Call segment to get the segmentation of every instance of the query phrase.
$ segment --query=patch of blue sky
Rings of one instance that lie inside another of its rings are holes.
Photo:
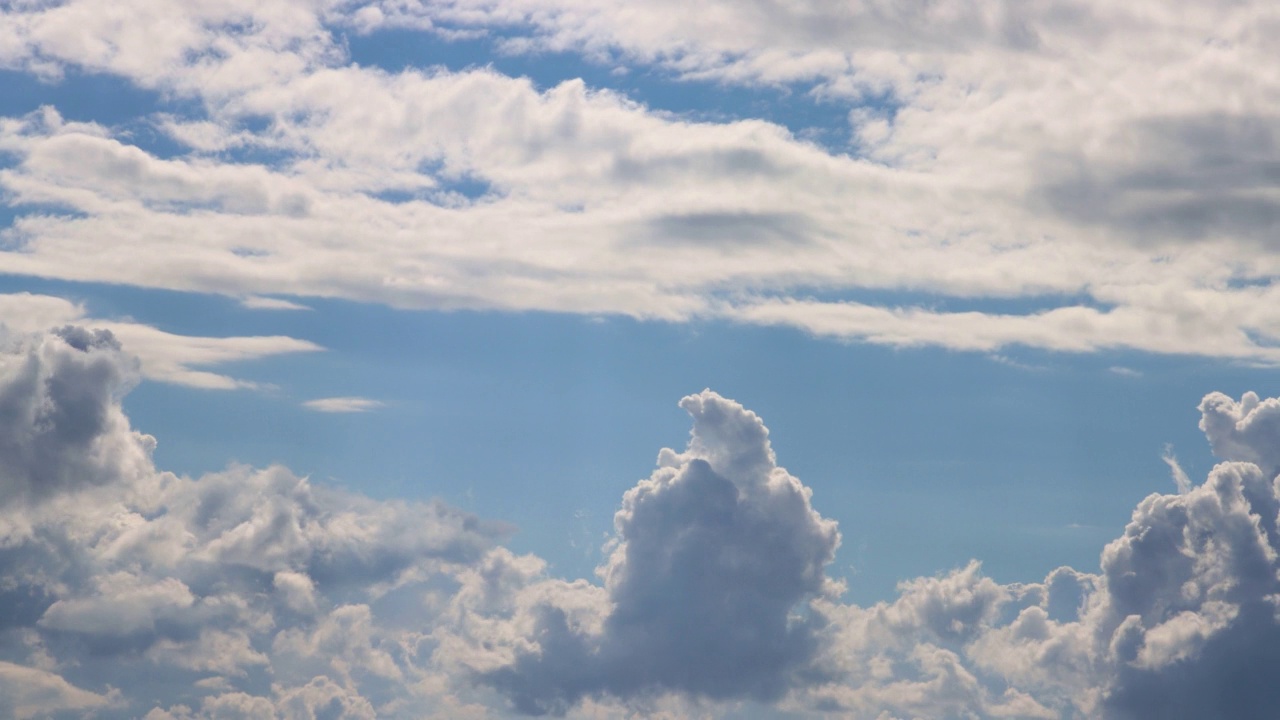
[[[40,79],[28,74],[10,70],[0,70],[0,85],[6,88],[0,95],[0,116],[20,117],[46,106],[54,107],[65,121],[97,123],[109,129],[115,138],[163,160],[192,155],[193,149],[165,132],[159,123],[167,115],[183,122],[207,120],[209,116],[201,102],[195,99],[138,86],[125,78],[105,73],[87,73],[69,67],[60,77]],[[249,115],[236,118],[231,130],[265,136],[269,142],[231,146],[212,154],[225,162],[262,165],[271,168],[285,167],[296,158],[296,153],[272,147],[269,141],[273,118],[266,116]],[[12,157],[0,156],[0,163],[12,162]]]
[[[1228,288],[1238,290],[1250,288],[1257,288],[1264,289],[1280,282],[1280,276],[1270,275],[1264,275],[1262,276],[1255,276],[1233,277],[1227,280],[1226,285]]]
[[[66,120],[84,122],[95,122],[110,126],[132,122],[141,115],[174,107],[175,101],[157,91],[141,88],[124,78],[108,74],[85,73],[69,67],[61,77],[40,79],[28,73],[12,70],[0,70],[0,85],[5,86],[5,92],[0,94],[0,115],[19,116],[32,112],[45,105],[55,107]],[[187,112],[193,112],[199,105],[188,102]]]
[[[1247,328],[1240,331],[1248,338],[1249,342],[1260,347],[1269,348],[1275,348],[1280,347],[1280,339],[1274,331],[1270,332],[1261,332]]]
[[[1027,351],[1018,358],[1035,369],[991,361],[988,356],[935,349],[902,350],[813,340],[794,330],[709,322],[680,325],[536,313],[410,312],[350,302],[301,298],[317,312],[257,311],[220,296],[5,278],[0,289],[53,293],[84,302],[93,317],[131,317],[172,332],[212,335],[290,335],[322,344],[327,352],[261,358],[217,370],[274,388],[267,391],[211,391],[143,383],[125,402],[136,428],[159,436],[158,465],[190,475],[221,468],[229,459],[260,466],[277,461],[319,480],[361,490],[376,497],[440,498],[485,517],[512,521],[519,529],[510,547],[546,557],[566,577],[590,577],[623,492],[651,471],[659,447],[683,448],[689,425],[675,401],[706,386],[740,401],[766,419],[780,462],[814,489],[815,508],[840,522],[845,541],[832,572],[851,580],[850,598],[864,603],[891,597],[895,582],[983,558],[987,572],[1002,581],[1034,581],[1059,564],[1096,568],[1098,553],[1144,495],[1173,489],[1160,453],[1170,443],[1192,479],[1201,480],[1214,462],[1196,426],[1196,404],[1209,391],[1276,393],[1272,371],[1198,359],[1119,352],[1077,356]],[[299,403],[328,396],[361,396],[387,403],[371,413],[343,415],[308,412]]]
[[[25,242],[20,233],[16,233],[15,226],[17,219],[24,216],[38,215],[55,216],[69,218],[76,218],[85,217],[84,213],[58,205],[43,203],[29,203],[17,204],[3,194],[0,194],[0,249],[11,251],[20,249]]]
[[[511,77],[527,77],[539,88],[545,90],[570,80],[581,79],[589,88],[614,91],[653,110],[697,121],[720,122],[751,119],[765,120],[787,128],[794,134],[840,154],[851,150],[848,119],[851,106],[841,100],[819,98],[808,92],[810,88],[802,84],[746,88],[707,80],[682,79],[671,71],[660,67],[602,63],[576,53],[547,51],[513,54],[495,51],[504,38],[499,32],[475,39],[444,39],[430,32],[407,29],[383,29],[367,34],[346,33],[345,40],[353,63],[396,72],[409,68],[443,67],[451,71],[488,67]],[[891,117],[896,104],[891,96],[879,95],[859,104]]]
[[[279,146],[274,135],[275,119],[269,116],[251,114],[220,119],[228,124],[227,131],[239,132],[252,139],[248,142],[233,144],[207,154],[223,162],[238,164],[259,165],[274,170],[287,171],[290,166],[301,157],[295,149]],[[180,120],[199,120],[199,117],[176,116]],[[192,148],[182,146],[185,153],[195,152]]]
[[[438,174],[434,176],[438,179],[437,191],[443,193],[459,196],[471,200],[477,200],[496,193],[494,186],[484,179],[472,175],[457,177],[442,176]]]
[[[11,70],[0,70],[0,85],[6,89],[0,96],[0,116],[20,117],[46,106],[54,107],[64,120],[75,122],[94,122],[109,128],[120,139],[161,158],[184,154],[188,149],[156,128],[150,118],[161,113],[174,114],[188,120],[205,118],[203,106],[197,101],[140,87],[124,78],[108,74],[83,72],[69,67],[60,77],[39,79],[29,74]]]
[[[439,162],[425,162],[417,169],[420,174],[429,176],[435,181],[433,186],[417,190],[393,189],[370,193],[370,196],[382,201],[394,204],[419,201],[424,201],[443,206],[453,206],[499,196],[500,192],[494,185],[484,178],[471,174],[453,174],[446,172]]]

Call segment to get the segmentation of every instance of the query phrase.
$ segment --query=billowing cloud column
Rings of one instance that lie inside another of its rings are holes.
[[[796,613],[804,599],[834,590],[823,574],[840,541],[835,523],[818,515],[810,506],[810,490],[776,464],[765,426],[753,412],[708,390],[680,401],[695,421],[687,451],[662,450],[655,473],[627,492],[615,517],[616,534],[608,561],[599,569],[605,590],[561,583],[543,599],[528,605],[511,624],[528,630],[524,637],[507,639],[517,648],[509,663],[483,672],[481,678],[511,696],[519,710],[531,713],[562,712],[583,696],[607,695],[622,699],[676,692],[707,698],[777,699],[798,681],[798,674],[809,668],[816,643],[812,625]],[[590,621],[568,619],[586,602]]]
[[[0,354],[0,459],[0,505],[36,502],[57,494],[127,478],[136,478],[151,471],[149,455],[155,441],[131,431],[117,401],[137,376],[137,362],[121,353],[119,344],[109,331],[66,326],[35,341],[10,339],[14,351]]]

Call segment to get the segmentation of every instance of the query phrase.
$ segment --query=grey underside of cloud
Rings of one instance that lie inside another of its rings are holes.
[[[1205,718],[1266,716],[1279,699],[1271,681],[1280,671],[1277,563],[1277,400],[1209,394],[1202,403],[1202,427],[1222,462],[1202,484],[1141,501],[1121,536],[1105,547],[1097,574],[1059,568],[1040,583],[1001,585],[983,576],[977,562],[945,574],[903,582],[894,601],[861,607],[840,601],[842,585],[825,575],[839,545],[839,531],[810,505],[810,490],[778,464],[759,416],[708,390],[680,402],[694,422],[687,448],[660,452],[657,469],[624,495],[598,583],[557,580],[537,557],[516,555],[499,544],[506,529],[438,503],[378,501],[314,485],[283,468],[233,467],[195,479],[165,474],[150,463],[155,440],[132,429],[118,405],[137,367],[110,334],[74,328],[14,340],[0,362],[4,494],[0,500],[0,689],[0,713],[17,717],[72,716],[91,710],[101,717],[401,717],[522,714],[718,714],[742,707],[857,717]]]
[[[17,215],[0,240],[0,269],[7,273],[226,294],[262,310],[305,307],[288,298],[337,297],[413,308],[526,310],[787,325],[820,335],[899,346],[932,345],[985,352],[1019,346],[1078,352],[1123,348],[1280,364],[1280,305],[1275,118],[1280,115],[1280,84],[1267,72],[1276,10],[1265,2],[1210,3],[1189,14],[1157,1],[1149,12],[1111,3],[710,3],[698,11],[678,2],[578,4],[564,0],[397,2],[195,6],[151,0],[102,5],[79,0],[61,4],[23,3],[4,8],[0,66],[55,82],[61,74],[108,75],[162,98],[160,113],[133,120],[175,141],[171,155],[147,151],[124,127],[69,121],[54,107],[0,122],[4,201]],[[487,68],[385,70],[352,62],[350,36],[421,31],[425,43],[467,37],[507,54],[555,52],[664,79],[770,93],[847,116],[825,148],[807,140],[806,129],[752,119],[749,105],[718,121],[700,121],[571,79],[549,88]],[[990,298],[1027,301],[1009,314],[934,310]],[[460,193],[460,180],[484,189]]]
[[[1117,140],[1124,138],[1125,150],[1112,159],[1099,162],[1080,156],[1046,162],[1046,178],[1042,191],[1050,207],[1077,221],[1125,227],[1143,242],[1160,243],[1241,238],[1269,250],[1274,248],[1280,228],[1280,145],[1277,141],[1277,116],[1213,113],[1209,114],[1146,118],[1116,130]]]

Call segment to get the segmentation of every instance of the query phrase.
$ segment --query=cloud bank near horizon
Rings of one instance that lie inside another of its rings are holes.
[[[660,451],[657,470],[624,494],[597,583],[556,579],[536,556],[514,554],[501,544],[511,528],[438,503],[383,502],[313,484],[281,467],[233,467],[194,479],[165,473],[150,462],[156,439],[132,429],[119,404],[138,365],[109,331],[72,328],[22,337],[0,353],[0,602],[9,609],[0,625],[0,713],[15,717],[279,718],[476,717],[552,714],[578,717],[687,716],[765,706],[803,716],[1041,718],[1179,718],[1260,716],[1280,700],[1270,679],[1280,667],[1277,440],[1280,400],[1209,394],[1201,405],[1203,430],[1222,461],[1203,483],[1143,499],[1121,535],[1105,547],[1096,574],[1060,567],[1040,582],[1002,585],[984,576],[977,561],[941,575],[904,581],[895,600],[864,607],[841,602],[842,585],[825,574],[839,547],[839,531],[813,505],[810,490],[777,463],[762,418],[709,389],[681,400],[694,425],[686,449]]]
[[[0,235],[0,272],[225,294],[262,308],[297,309],[310,297],[335,297],[411,308],[528,310],[781,325],[845,340],[990,352],[1017,345],[1072,353],[1121,348],[1280,363],[1280,258],[1275,249],[1280,80],[1268,73],[1279,12],[1269,3],[1092,2],[776,3],[580,3],[563,0],[390,1],[282,0],[273,3],[73,0],[11,4],[0,11],[0,67],[48,83],[109,77],[139,91],[150,105],[120,124],[67,119],[57,106],[0,119],[0,187],[17,217]],[[354,41],[392,31],[417,33],[425,44],[478,43],[503,58],[560,53],[623,78],[612,90],[571,78],[549,88],[484,67],[382,69],[356,56]],[[745,105],[716,120],[635,102],[624,80],[633,72],[676,87],[712,83],[835,112],[839,127],[791,128],[755,117]]]

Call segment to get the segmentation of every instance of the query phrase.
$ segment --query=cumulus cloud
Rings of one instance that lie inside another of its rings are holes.
[[[194,479],[158,471],[150,462],[155,440],[132,429],[119,404],[138,368],[110,332],[74,327],[12,339],[0,355],[3,487],[0,506],[0,711],[17,718],[94,713],[105,718],[493,716],[505,713],[675,717],[740,712],[869,717],[1144,719],[1265,716],[1280,698],[1271,679],[1280,669],[1280,485],[1272,457],[1267,409],[1278,401],[1208,394],[1201,406],[1203,428],[1223,462],[1198,486],[1183,477],[1177,494],[1153,494],[1139,503],[1123,533],[1103,550],[1097,573],[1059,567],[1041,582],[1001,584],[983,575],[980,563],[901,583],[897,598],[863,607],[841,601],[842,585],[825,574],[840,544],[839,530],[812,507],[810,490],[778,464],[761,418],[709,389],[680,401],[694,423],[686,448],[659,452],[657,469],[624,494],[597,583],[555,579],[542,560],[498,545],[507,528],[438,503],[380,501],[313,484],[281,467],[232,467]]]
[[[137,376],[136,362],[120,353],[120,344],[109,331],[67,326],[32,342],[22,342],[0,357],[0,414],[6,431],[0,438],[0,479],[5,505],[35,502],[85,486],[106,484],[124,478],[137,478],[149,471],[150,438],[130,432],[128,423],[118,406],[118,399]]]
[[[608,560],[599,569],[604,588],[546,580],[517,590],[512,613],[501,632],[486,626],[486,637],[500,636],[508,648],[508,662],[491,668],[472,661],[478,679],[510,696],[517,709],[530,714],[563,713],[585,697],[606,695],[625,700],[674,692],[715,699],[751,698],[772,702],[786,693],[809,668],[816,640],[813,627],[796,614],[803,600],[833,590],[824,572],[840,541],[836,526],[812,510],[809,490],[776,464],[765,427],[755,414],[707,390],[680,402],[695,422],[687,451],[662,450],[655,474],[626,493],[615,519],[615,537]],[[460,610],[466,615],[484,612],[483,592]]]
[[[155,440],[132,429],[119,404],[137,373],[137,363],[108,331],[68,327],[54,332],[20,338],[4,350],[0,386],[6,421],[0,443],[4,484],[0,499],[0,600],[9,610],[0,622],[0,683],[23,683],[22,690],[4,694],[7,714],[24,717],[91,708],[110,717],[171,716],[219,716],[234,711],[256,716],[378,717],[363,685],[391,678],[404,684],[377,701],[415,696],[410,684],[421,679],[409,658],[410,634],[374,623],[379,602],[398,606],[408,591],[449,582],[455,566],[468,566],[481,557],[507,529],[438,503],[382,502],[319,486],[278,467],[259,470],[236,466],[192,480],[155,470],[150,459]]]
[[[1238,402],[1221,393],[1211,393],[1204,398],[1200,405],[1202,416],[1200,427],[1206,434],[1214,454],[1225,460],[1249,462],[1258,465],[1271,476],[1280,471],[1280,409],[1280,401],[1275,398],[1260,399],[1255,392],[1246,392]]]
[[[549,580],[536,560],[493,555],[453,600],[455,633],[439,652],[511,698],[515,709],[528,714],[567,713],[583,702],[613,701],[640,708],[662,696],[773,703],[795,712],[832,712],[856,717],[1181,718],[1265,715],[1275,701],[1268,678],[1277,671],[1277,516],[1280,500],[1274,473],[1247,462],[1224,462],[1198,487],[1185,478],[1178,494],[1152,495],[1139,504],[1123,535],[1105,547],[1097,574],[1060,567],[1039,583],[1001,585],[984,576],[977,562],[943,575],[902,582],[898,599],[864,608],[839,601],[839,587],[822,574],[839,540],[834,527],[811,510],[805,488],[776,465],[760,420],[734,403],[706,391],[681,403],[694,417],[694,432],[686,452],[662,451],[659,470],[625,495],[611,556],[600,569],[603,586]],[[1208,425],[1226,402],[1210,394],[1203,407]],[[1265,436],[1255,435],[1254,453],[1269,446]],[[1245,397],[1243,415],[1262,402]]]

